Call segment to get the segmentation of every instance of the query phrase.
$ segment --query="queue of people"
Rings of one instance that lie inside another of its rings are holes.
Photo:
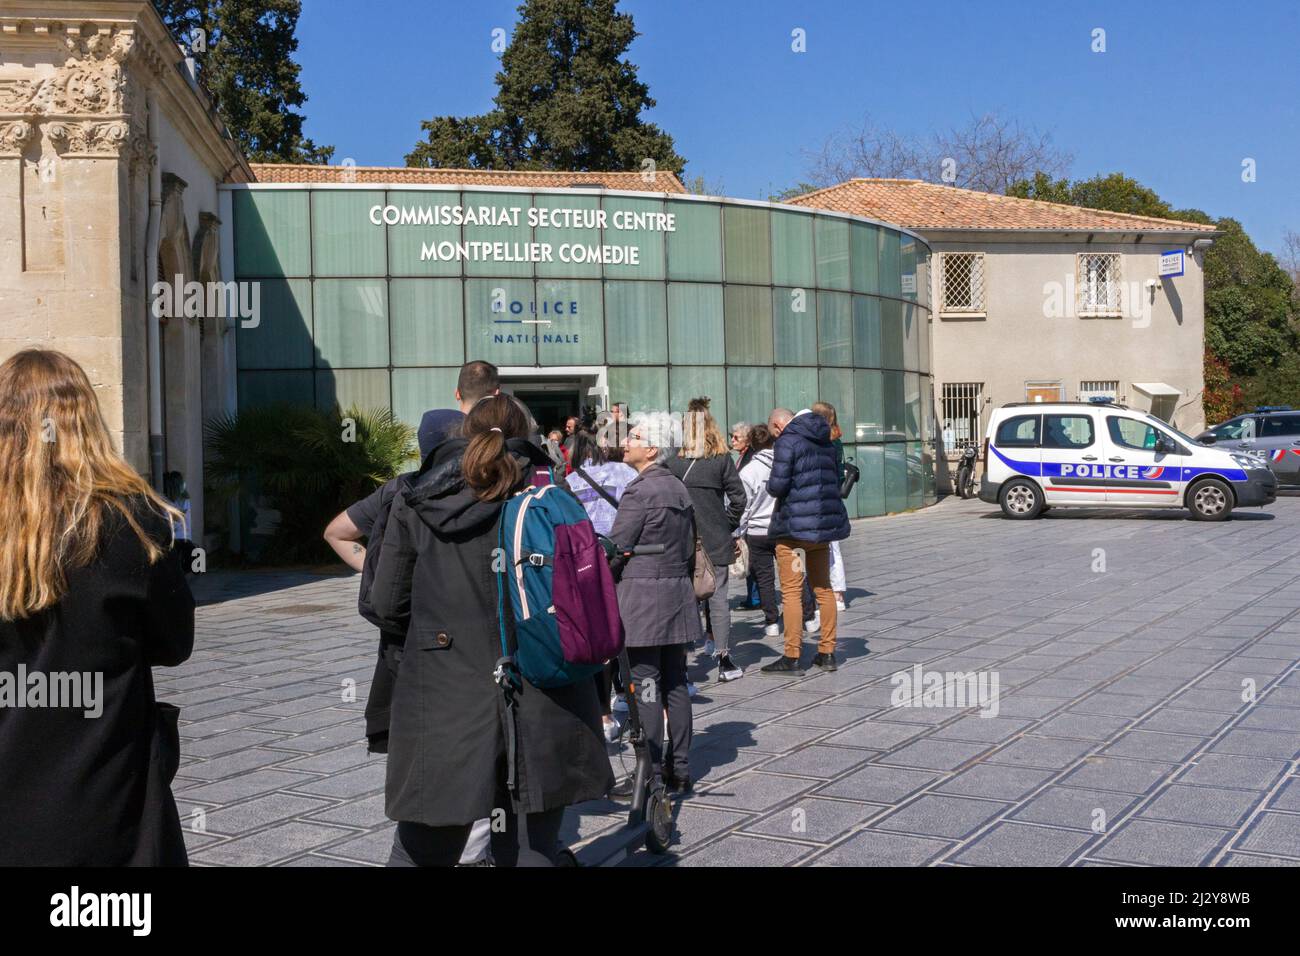
[[[738,680],[728,589],[733,566],[752,575],[767,638],[785,632],[784,655],[761,669],[766,674],[798,673],[809,606],[821,638],[811,666],[833,671],[843,574],[837,546],[850,530],[839,492],[843,457],[833,408],[775,409],[765,425],[736,425],[725,440],[706,398],[692,399],[682,419],[663,413],[628,416],[620,405],[609,418],[615,442],[572,417],[548,444],[524,404],[502,391],[496,367],[477,360],[461,368],[453,408],[429,410],[418,431],[420,463],[335,516],[322,535],[346,565],[360,572],[359,609],[380,631],[365,730],[372,752],[387,754],[385,813],[397,823],[389,865],[495,865],[555,865],[564,807],[609,795],[614,787],[606,746],[619,736],[617,671],[606,658],[579,662],[572,679],[531,679],[510,661],[526,625],[503,599],[504,514],[520,493],[551,492],[582,505],[569,544],[605,535],[630,555],[613,561],[610,614],[628,658],[654,769],[672,793],[692,790],[690,655],[698,647],[717,665],[717,681]],[[102,693],[88,688],[79,703],[102,710],[103,720],[88,723],[77,709],[0,710],[0,763],[25,768],[0,789],[0,864],[185,865],[187,856],[170,784],[180,758],[176,708],[155,702],[151,667],[180,665],[194,646],[194,602],[173,549],[185,517],[116,453],[85,371],[61,353],[30,348],[0,364],[0,453],[11,466],[0,475],[0,669],[103,676]]]

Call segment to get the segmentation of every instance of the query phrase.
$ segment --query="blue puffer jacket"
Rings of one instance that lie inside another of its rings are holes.
[[[831,442],[829,423],[818,414],[807,412],[796,416],[787,425],[775,443],[773,467],[766,487],[777,503],[768,531],[769,537],[782,537],[811,542],[826,542],[845,539],[851,534],[846,509],[840,497],[836,450]]]

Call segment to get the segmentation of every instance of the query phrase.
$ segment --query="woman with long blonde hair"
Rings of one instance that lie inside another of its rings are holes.
[[[727,582],[729,566],[736,557],[738,547],[734,535],[747,502],[746,492],[721,430],[710,411],[710,398],[700,397],[690,400],[682,425],[682,444],[677,456],[668,462],[668,468],[689,490],[693,504],[697,534],[714,568],[716,589],[705,605],[706,627],[705,655],[717,657],[719,664],[718,681],[738,680],[745,672],[733,662],[729,652],[730,617]]]
[[[186,853],[170,783],[179,756],[175,707],[155,704],[151,665],[174,666],[188,658],[193,646],[194,606],[180,563],[171,556],[173,520],[180,516],[115,451],[90,380],[76,361],[57,351],[27,349],[0,364],[0,586],[0,848],[0,865],[185,865]]]

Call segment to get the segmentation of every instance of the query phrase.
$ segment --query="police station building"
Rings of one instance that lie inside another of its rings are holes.
[[[847,452],[863,471],[849,513],[861,517],[923,506],[934,501],[927,247],[915,234],[871,219],[775,204],[689,195],[672,174],[524,172],[253,166],[258,182],[222,186],[220,219],[232,224],[226,280],[259,289],[260,321],[237,323],[238,406],[284,401],[370,408],[387,407],[413,425],[427,408],[450,405],[461,363],[482,358],[499,366],[504,382],[548,428],[583,407],[684,412],[691,397],[708,396],[721,427],[765,421],[773,406],[805,407],[820,399],[837,407]]]

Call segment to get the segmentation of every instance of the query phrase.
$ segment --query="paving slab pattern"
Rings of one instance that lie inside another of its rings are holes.
[[[759,612],[733,611],[733,656],[748,672],[742,681],[718,685],[709,659],[693,654],[696,733],[692,761],[697,791],[676,803],[676,845],[667,857],[637,852],[630,865],[1300,865],[1300,498],[1284,497],[1266,510],[1251,509],[1225,524],[1192,523],[1180,512],[1054,510],[1036,522],[1009,522],[981,502],[950,499],[919,513],[856,521],[843,547],[851,606],[840,615],[840,670],[787,679],[761,676],[757,668],[780,653],[780,639],[763,638]],[[357,577],[285,572],[202,575],[195,654],[183,667],[155,670],[159,697],[181,706],[182,762],[174,787],[195,865],[381,865],[387,858],[394,826],[383,815],[384,757],[365,753],[362,716],[375,654],[375,631],[355,614]],[[997,679],[996,710],[950,693],[899,704],[899,683],[919,675],[959,672]],[[581,842],[623,825],[621,805],[603,800],[568,812],[564,838]],[[631,769],[631,755],[624,746],[610,752],[616,774]]]

